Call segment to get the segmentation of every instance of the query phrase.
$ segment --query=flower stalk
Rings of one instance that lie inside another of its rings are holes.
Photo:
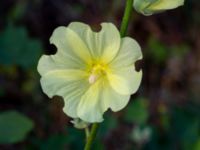
[[[97,131],[99,124],[98,123],[94,123],[92,126],[90,134],[87,138],[87,140],[84,150],[90,150],[95,137],[97,133]]]
[[[127,32],[128,26],[132,12],[133,6],[132,8],[133,2],[133,0],[127,0],[126,3],[125,9],[121,25],[120,30],[121,37],[124,37],[125,36]]]
[[[90,134],[89,127],[86,127],[85,129],[86,141],[88,139]]]

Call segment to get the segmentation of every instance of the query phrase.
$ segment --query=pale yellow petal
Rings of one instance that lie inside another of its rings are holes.
[[[102,41],[102,46],[101,50],[103,50],[101,54],[102,54],[101,59],[102,59],[104,63],[108,63],[114,59],[114,58],[117,54],[119,50],[120,46],[120,39],[121,41],[119,31],[117,29],[113,24],[109,23],[102,23],[102,29],[99,33],[99,39],[103,40]]]
[[[85,92],[85,93],[82,97],[77,109],[78,113],[78,117],[83,120],[87,122],[93,123],[94,122],[102,122],[103,120],[103,113],[106,111],[110,108],[114,111],[118,111],[125,107],[128,103],[130,98],[130,94],[128,95],[124,95],[120,94],[113,89],[110,85],[106,78],[102,78],[98,80]]]
[[[138,89],[141,82],[142,76],[142,71],[136,72],[138,71],[135,71],[134,67],[126,67],[128,68],[123,68],[116,70],[112,70],[107,76],[110,83],[110,84],[114,90],[120,94],[125,95],[131,94],[135,93]]]
[[[76,114],[77,106],[81,98],[82,94],[86,91],[89,86],[89,85],[86,79],[87,74],[86,76],[85,72],[78,70],[56,70],[49,72],[42,76],[41,81],[42,88],[44,92],[45,93],[50,97],[52,97],[56,95],[61,96],[64,98],[65,103],[64,112],[70,116],[73,117],[77,117],[77,112]]]
[[[59,55],[65,55],[69,57],[73,57],[77,59],[80,59],[87,64],[90,64],[91,62],[91,56],[89,50],[87,46],[78,34],[69,28],[65,27],[59,27],[55,29],[50,39],[50,43],[54,44],[57,48],[58,49],[58,53],[62,53]]]
[[[111,23],[103,23],[101,24],[102,28],[100,32],[93,32],[89,26],[85,24],[77,22],[72,22],[68,27],[79,35],[85,43],[86,43],[94,60],[104,60],[105,63],[110,62],[116,55],[119,49],[120,43],[120,36],[119,32],[115,26]]]
[[[115,112],[120,110],[124,108],[128,103],[130,99],[130,95],[122,95],[117,92],[108,84],[106,84],[103,89],[101,102],[101,106],[103,109],[104,110],[108,110],[106,109],[111,108],[111,110]]]
[[[136,61],[140,59],[142,59],[142,54],[141,49],[139,45],[134,39],[127,37],[126,37],[121,40],[121,44],[120,49],[117,55],[113,61],[109,64],[111,66],[109,67],[116,68],[121,68],[131,66],[133,66]]]
[[[89,84],[88,84],[87,80],[81,80],[79,81],[73,82],[69,84],[66,91],[64,97],[63,95],[64,99],[64,106],[63,110],[67,115],[72,117],[73,118],[78,118],[77,111],[78,113],[78,106],[81,99],[81,98],[88,89],[89,88]]]
[[[41,56],[41,57],[38,64],[37,69],[41,76],[49,72],[49,71],[58,70],[72,69],[83,70],[86,68],[85,64],[79,59],[78,59],[71,57],[65,57],[64,55],[60,56],[58,52],[57,54],[53,55],[45,55]]]
[[[102,80],[98,80],[92,85],[90,87],[82,97],[77,109],[78,117],[82,120],[88,122],[102,122],[103,120],[103,116],[102,116],[104,111],[101,106],[100,104],[102,88]]]
[[[50,97],[54,96],[55,95],[64,96],[65,92],[65,88],[68,87],[66,88],[70,87],[70,83],[72,83],[78,81],[85,80],[87,77],[86,73],[80,70],[74,70],[70,69],[72,70],[57,70],[51,71],[47,73],[43,76],[42,75],[41,82],[42,88],[44,92],[45,93]]]
[[[148,16],[149,15],[153,15],[151,14],[162,12],[166,10],[173,9],[174,9],[178,7],[183,5],[184,4],[184,0],[134,0],[134,4],[133,4],[135,9],[139,12],[143,14]]]
[[[159,10],[157,11],[162,10],[173,9],[178,7],[184,4],[184,0],[158,0],[158,1],[154,3],[151,5],[150,6],[148,9],[151,10]]]

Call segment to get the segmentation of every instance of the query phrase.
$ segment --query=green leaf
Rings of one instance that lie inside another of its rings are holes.
[[[130,104],[129,105],[126,110],[125,115],[124,117],[126,121],[131,123],[142,124],[146,123],[147,120],[149,115],[148,114],[148,106],[147,101],[143,98],[139,98],[135,100]]]
[[[13,110],[9,111],[3,112],[0,114],[0,144],[9,144],[18,142],[23,141],[26,137],[29,131],[30,132],[33,128],[33,122],[28,118],[22,114]]]
[[[65,150],[68,144],[68,136],[66,135],[60,134],[56,134],[58,135],[51,135],[50,138],[49,136],[47,140],[42,142],[40,148],[40,150],[54,150],[56,149],[61,150]]]
[[[72,150],[70,149],[75,150],[79,150],[83,149],[85,143],[84,142],[86,141],[82,140],[85,138],[85,134],[84,131],[80,130],[75,129],[77,128],[71,127],[67,129],[68,135],[68,139],[69,149]],[[78,140],[78,145],[77,143]]]
[[[180,45],[176,45],[172,47],[171,48],[171,54],[172,52],[171,56],[176,56],[182,58],[187,54],[188,54],[189,50],[190,52],[190,47],[188,45],[184,44],[178,44]]]
[[[42,47],[40,42],[36,40],[30,39],[28,35],[27,30],[23,27],[15,27],[11,24],[4,30],[5,31],[0,33],[0,64],[7,65],[18,65],[26,69],[31,67],[35,67],[37,64],[37,62],[41,54]]]
[[[171,126],[172,128],[170,130],[171,137],[173,137],[173,139],[177,139],[180,141],[181,145],[181,149],[185,150],[192,149],[193,145],[194,147],[194,142],[198,140],[199,136],[199,127],[200,123],[199,120],[199,116],[195,113],[197,112],[187,111],[188,107],[187,105],[187,109],[180,107],[175,107],[175,110],[172,111],[171,120]]]
[[[116,116],[112,115],[114,114],[107,113],[104,117],[104,121],[100,126],[98,135],[102,138],[103,137],[107,134],[111,133],[109,132],[111,131],[116,128],[117,128],[118,124],[118,120],[117,120]]]
[[[157,39],[153,37],[151,37],[148,42],[148,51],[147,51],[149,56],[152,60],[153,61],[158,64],[165,62],[168,57],[169,53],[169,48],[168,50],[167,46],[162,43]]]
[[[195,144],[194,143],[194,147],[193,150],[200,150],[200,137]]]

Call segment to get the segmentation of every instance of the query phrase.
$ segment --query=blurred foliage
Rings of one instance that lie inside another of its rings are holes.
[[[169,52],[165,45],[160,42],[162,41],[158,41],[155,37],[154,39],[153,37],[149,39],[148,44],[148,49],[149,57],[152,58],[153,61],[155,61],[155,63],[159,64],[165,62],[165,61],[167,58],[169,54]]]
[[[9,24],[7,28],[3,31],[5,32],[0,33],[0,63],[4,65],[18,65],[24,68],[28,68],[35,67],[35,65],[36,65],[40,55],[41,55],[41,51],[42,49],[41,44],[39,41],[31,39],[28,36],[28,34],[25,28],[21,27],[15,27],[11,24]]]
[[[150,59],[155,63],[159,65],[162,65],[170,57],[178,57],[183,58],[189,51],[189,46],[185,44],[181,44],[172,46],[168,46],[168,45],[162,43],[162,41],[160,41],[154,37],[150,37],[147,44],[147,54]]]
[[[27,117],[20,113],[15,111],[5,111],[7,112],[2,112],[0,115],[0,144],[7,144],[19,142],[24,140],[29,132],[33,129],[33,124],[32,120],[31,120]]]
[[[147,110],[148,105],[147,101],[143,98],[139,98],[135,100],[130,103],[128,107],[125,111],[126,111],[124,118],[127,122],[139,124],[145,124],[147,120],[149,115],[148,112],[148,108]]]
[[[109,112],[104,115],[104,121],[100,126],[95,143],[93,145],[93,150],[120,150],[200,150],[200,69],[199,65],[200,55],[200,33],[199,29],[200,23],[200,0],[186,0],[184,7],[153,16],[149,17],[145,17],[136,13],[133,14],[133,21],[129,27],[129,36],[133,37],[141,44],[144,55],[142,66],[144,76],[140,90],[133,96],[125,109],[117,113]],[[37,63],[40,55],[46,53],[51,54],[55,53],[55,47],[49,44],[49,38],[56,27],[62,25],[66,25],[72,21],[83,21],[98,29],[99,22],[112,21],[119,27],[124,7],[124,1],[118,0],[103,0],[99,1],[83,0],[71,1],[73,0],[59,0],[55,1],[41,0],[42,1],[34,0],[30,1],[22,0],[2,0],[0,4],[0,95],[1,102],[0,107],[0,150],[33,150],[37,149],[42,150],[63,150],[67,149],[72,150],[81,150],[84,144],[85,135],[83,130],[75,129],[71,123],[69,118],[62,112],[63,103],[60,99],[56,97],[50,100],[43,94],[39,85],[39,76],[36,69]],[[13,109],[19,111],[8,111]]]
[[[54,149],[64,150],[69,141],[67,136],[62,134],[57,134],[59,135],[52,135],[49,137],[48,138],[46,141],[41,141],[43,142],[39,143],[39,146],[41,150],[56,150]]]
[[[86,138],[84,136],[84,132],[73,127],[69,127],[67,130],[68,132],[67,134],[61,133],[57,134],[53,134],[49,136],[46,140],[34,139],[33,141],[36,146],[37,144],[37,149],[44,150],[56,150],[54,149],[65,150],[67,146],[68,149],[76,149],[74,150],[82,149],[82,148],[84,145],[84,140],[82,139]],[[78,143],[77,145],[77,141],[78,139]]]

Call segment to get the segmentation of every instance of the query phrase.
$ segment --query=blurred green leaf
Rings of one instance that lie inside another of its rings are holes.
[[[69,149],[72,150],[70,149],[75,150],[82,150],[84,146],[85,142],[84,140],[85,138],[85,134],[84,130],[79,130],[73,127],[71,127],[67,129],[68,135],[67,133],[68,137],[67,140],[69,145]]]
[[[17,20],[21,18],[22,18],[22,17],[25,13],[27,6],[28,1],[20,0],[15,6],[14,5],[12,9],[11,7],[10,13],[9,11],[8,18],[11,20]]]
[[[22,114],[18,112],[11,110],[12,111],[7,111],[0,114],[0,144],[9,144],[19,142],[24,140],[29,132],[33,129],[33,122],[28,118]]]
[[[172,113],[171,118],[171,127],[170,131],[172,131],[169,133],[172,140],[173,141],[177,140],[176,143],[179,142],[181,145],[181,149],[185,150],[192,149],[196,140],[198,140],[199,136],[199,127],[200,123],[199,120],[199,116],[194,112],[189,111],[186,109],[179,107],[175,107],[175,108]]]
[[[99,129],[98,134],[100,138],[104,137],[105,135],[111,133],[109,132],[113,130],[113,129],[117,128],[118,122],[117,117],[110,113],[108,113],[104,116],[104,120],[102,124],[101,123]]]
[[[2,88],[4,87],[0,87],[0,96],[3,96],[5,93],[4,89]]]
[[[157,109],[159,113],[159,118],[158,116],[160,123],[160,124],[163,128],[165,130],[170,130],[170,116],[169,111],[166,105],[161,103],[161,104],[158,105],[158,109]]]
[[[102,138],[96,138],[93,145],[92,144],[92,149],[95,150],[105,150],[105,144],[104,146]]]
[[[182,45],[176,45],[172,47],[171,48],[171,55],[173,56],[177,56],[181,58],[185,56],[189,51],[190,47],[189,46],[185,44],[180,44]]]
[[[181,138],[182,147],[184,147],[181,149],[185,150],[192,149],[193,145],[194,147],[195,142],[198,138],[199,134],[198,136],[199,124],[197,121],[197,120],[195,121],[189,125],[185,129],[183,136]]]
[[[194,145],[194,149],[192,150],[200,150],[200,137]]]
[[[167,45],[162,44],[159,40],[153,37],[151,37],[148,42],[148,54],[151,59],[156,63],[158,64],[162,63],[167,59],[169,52],[169,51],[166,46]]]
[[[146,123],[147,120],[149,115],[148,112],[148,105],[147,101],[143,98],[139,98],[135,100],[130,103],[126,110],[125,115],[124,117],[126,121],[131,123],[142,124]]]
[[[27,31],[24,27],[15,27],[11,24],[9,24],[7,28],[3,31],[5,32],[0,33],[0,63],[6,65],[18,65],[24,68],[35,67],[40,56],[42,48],[41,44],[39,41],[35,40],[29,38]]]
[[[42,142],[40,148],[40,150],[57,150],[55,149],[61,150],[65,150],[68,143],[68,136],[66,135],[60,134],[56,134],[58,135],[53,135],[48,138],[47,140]]]

